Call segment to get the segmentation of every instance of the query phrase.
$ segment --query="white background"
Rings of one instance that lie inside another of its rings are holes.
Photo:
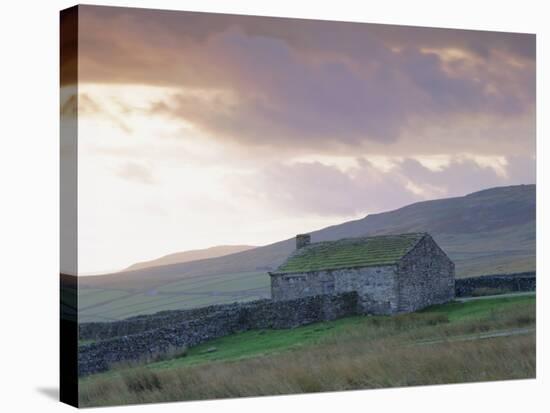
[[[0,250],[0,317],[0,395],[1,410],[6,412],[67,411],[73,408],[58,403],[58,316],[59,226],[58,145],[58,33],[59,10],[75,4],[68,1],[50,1],[3,2],[0,17],[1,42],[0,137],[0,231],[2,243]],[[537,380],[348,392],[311,395],[178,403],[113,408],[109,411],[172,412],[184,410],[188,412],[327,411],[349,410],[389,412],[398,410],[430,412],[467,412],[490,411],[503,412],[542,411],[548,379],[548,361],[542,343],[548,348],[548,333],[543,328],[549,306],[542,303],[548,293],[545,282],[544,253],[548,220],[542,212],[548,209],[547,177],[549,168],[544,166],[548,156],[543,114],[549,114],[548,96],[549,50],[549,11],[544,10],[546,1],[472,1],[466,0],[444,1],[405,0],[361,1],[262,1],[228,0],[133,1],[104,1],[100,4],[339,20],[537,33],[538,113],[537,151],[538,185],[538,293]]]

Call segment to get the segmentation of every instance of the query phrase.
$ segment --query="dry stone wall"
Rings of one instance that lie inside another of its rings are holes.
[[[149,358],[167,351],[173,347],[191,347],[215,338],[253,329],[278,329],[291,328],[316,322],[330,320],[358,314],[357,295],[354,291],[345,294],[315,296],[281,302],[263,300],[247,303],[236,303],[200,311],[172,312],[164,314],[163,317],[150,317],[164,320],[154,328],[154,322],[141,324],[148,329],[132,334],[117,336],[106,340],[79,346],[79,377],[108,370],[113,364]],[[107,335],[106,331],[133,331],[139,326],[131,319],[120,323],[118,329],[105,330],[97,329],[98,334]]]
[[[93,322],[83,323],[79,325],[79,340],[102,340],[114,337],[135,334],[157,328],[170,326],[179,323],[218,315],[222,317],[228,312],[232,312],[237,307],[253,304],[259,306],[271,302],[266,298],[265,300],[258,300],[251,303],[239,303],[215,305],[184,310],[172,310],[159,312],[148,315],[141,315],[128,318],[123,320],[110,322]]]
[[[457,297],[470,296],[476,289],[483,288],[497,289],[505,291],[516,292],[536,291],[536,272],[524,272],[524,273],[489,275],[469,278],[457,279],[455,281],[455,293]]]

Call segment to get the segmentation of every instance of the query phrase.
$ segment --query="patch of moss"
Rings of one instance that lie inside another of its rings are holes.
[[[421,233],[412,233],[414,234],[389,235],[359,238],[352,238],[312,244],[299,250],[277,269],[276,273],[294,273],[325,270],[370,266],[390,265],[394,264],[416,245],[425,234]]]

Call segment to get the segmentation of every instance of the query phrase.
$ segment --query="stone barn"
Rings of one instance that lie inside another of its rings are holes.
[[[270,272],[272,299],[276,301],[292,299],[308,296],[330,294],[353,291],[357,292],[361,312],[375,314],[391,314],[415,311],[430,305],[448,302],[454,298],[455,271],[454,264],[428,233],[412,233],[408,234],[363,237],[311,243],[308,233],[296,236],[296,250],[277,270]]]

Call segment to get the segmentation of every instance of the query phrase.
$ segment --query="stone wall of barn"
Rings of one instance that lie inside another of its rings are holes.
[[[402,258],[397,267],[398,291],[398,312],[412,312],[428,306],[447,302],[453,299],[455,295],[455,271],[454,264],[429,235],[426,235],[413,249]]]
[[[377,266],[336,270],[330,271],[333,275],[335,280],[335,292],[345,292],[356,291],[358,295],[358,302],[363,313],[374,314],[392,314],[397,312],[398,298],[397,292],[396,269],[395,265],[388,266]]]
[[[288,300],[317,295],[328,294],[332,294],[336,291],[334,287],[335,283],[334,274],[329,271],[314,271],[310,272],[291,274],[275,274],[271,275],[271,298],[276,301]]]
[[[354,291],[358,294],[363,313],[378,314],[391,314],[397,312],[397,298],[396,265],[389,266],[378,266],[319,271],[291,274],[272,274],[272,298],[276,301],[290,300],[309,296],[325,294],[335,294]]]

